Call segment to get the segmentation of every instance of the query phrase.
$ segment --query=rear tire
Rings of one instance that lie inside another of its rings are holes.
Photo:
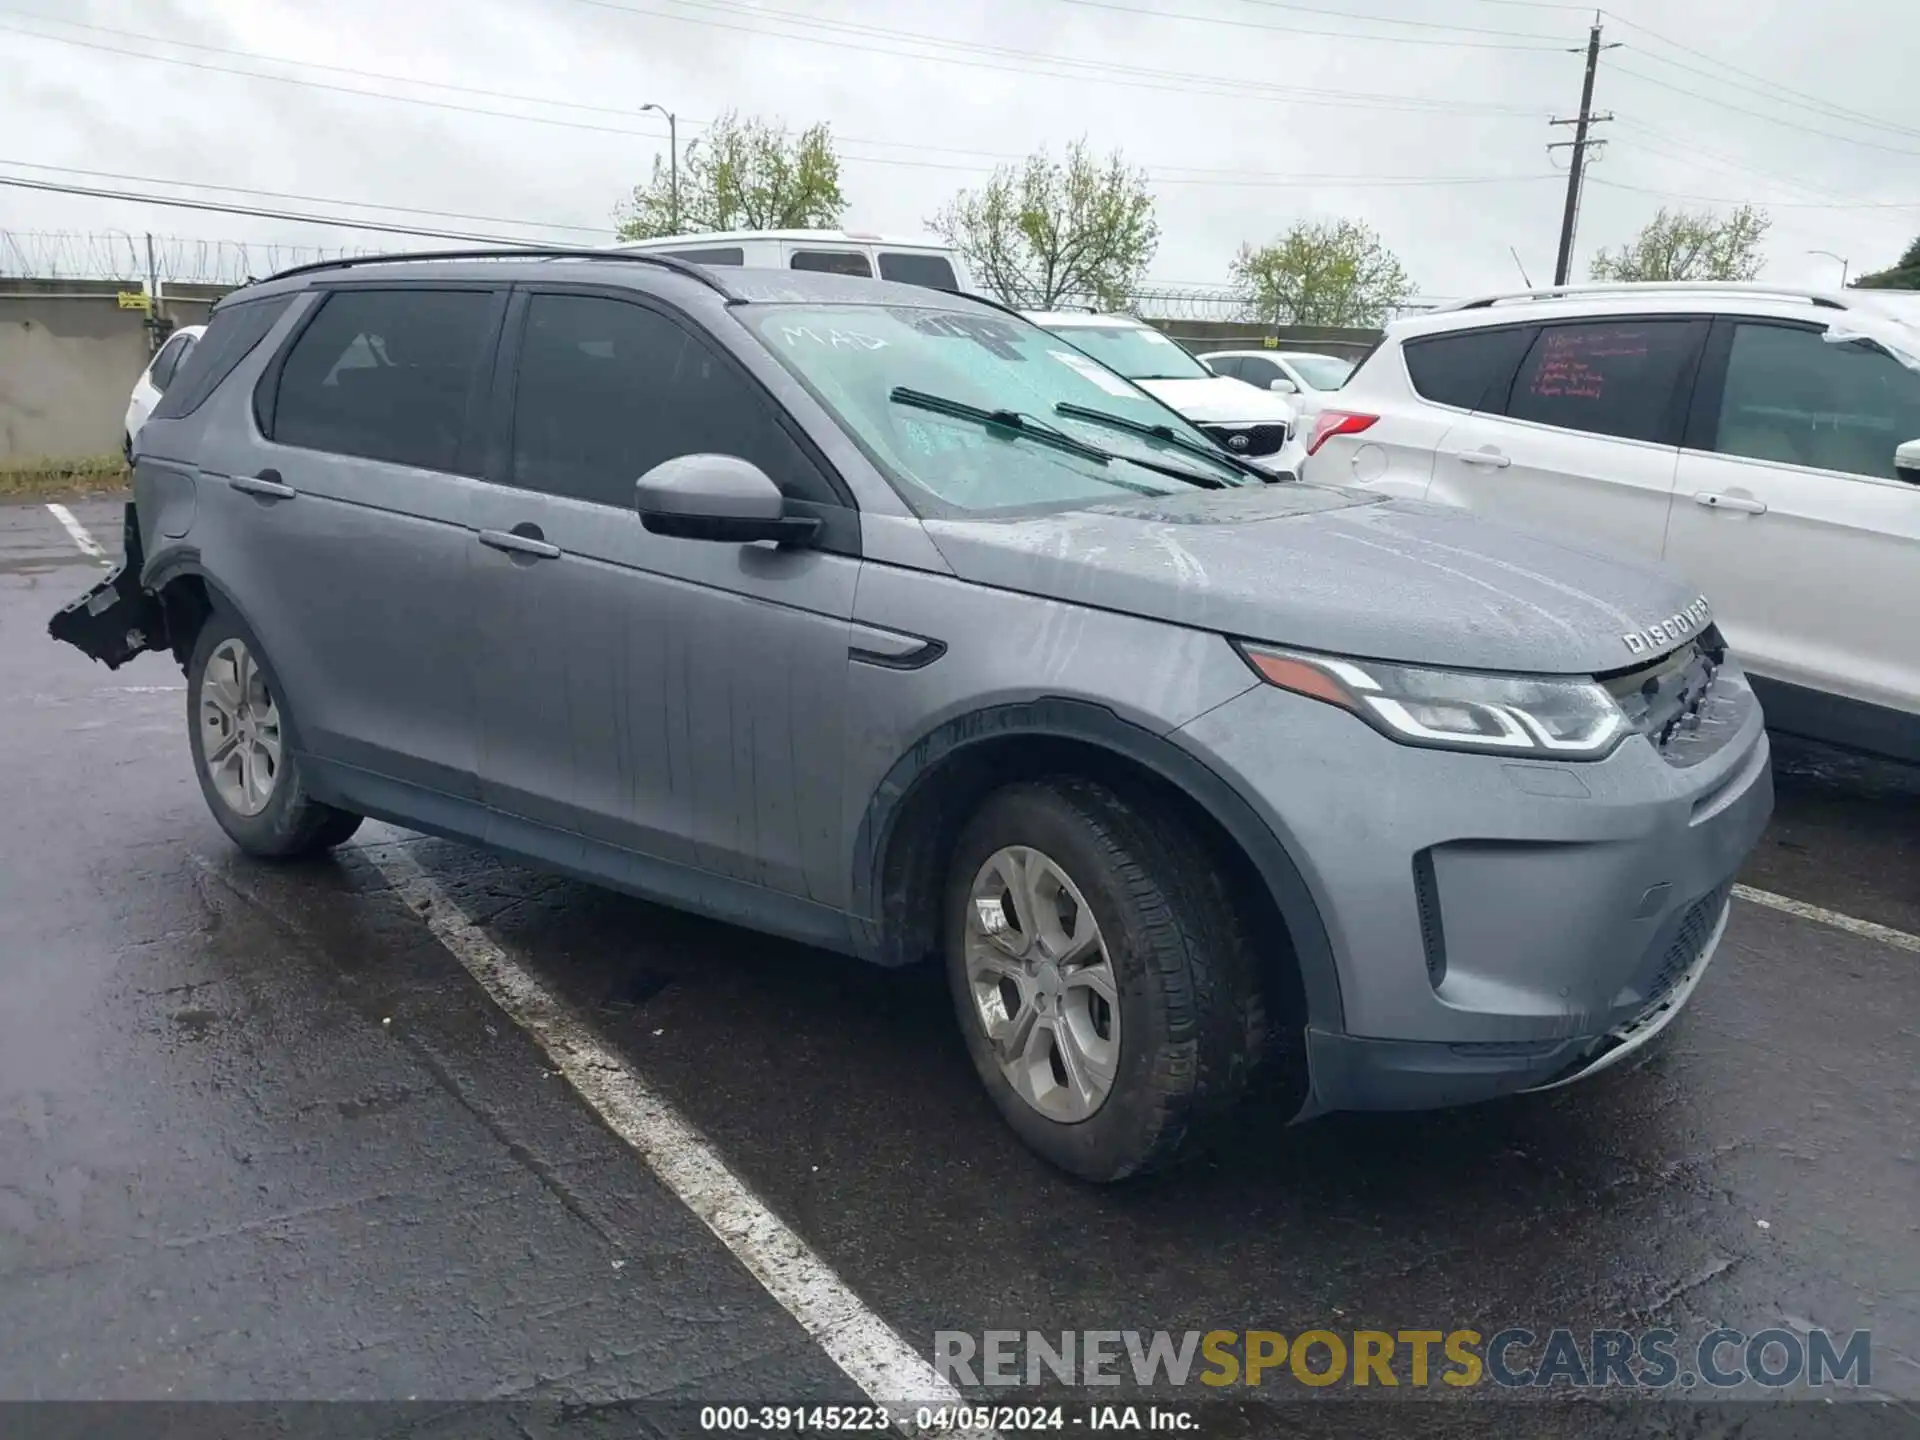
[[[315,800],[305,791],[292,741],[292,725],[275,676],[255,637],[234,615],[217,607],[200,626],[188,664],[188,728],[196,776],[214,819],[241,850],[259,859],[290,860],[322,853],[348,840],[362,824],[362,817]]]
[[[1087,1180],[1108,1183],[1164,1166],[1200,1147],[1244,1094],[1267,1037],[1263,1003],[1239,917],[1202,847],[1172,816],[1128,801],[1094,781],[1065,777],[1010,786],[990,796],[960,833],[946,886],[943,933],[950,987],[974,1067],[1006,1120],[1031,1148],[1060,1168]]]

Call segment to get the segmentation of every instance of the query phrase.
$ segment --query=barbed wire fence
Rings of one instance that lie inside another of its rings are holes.
[[[37,231],[0,228],[0,274],[26,278],[115,281],[138,285],[149,275],[146,234],[123,231]],[[233,286],[293,266],[383,253],[407,246],[325,246],[156,234],[152,236],[153,268],[161,282]],[[1167,322],[1269,323],[1250,299],[1230,285],[1146,285],[1131,290],[1124,298],[1124,309],[1144,319]],[[1394,311],[1398,315],[1430,307],[1415,301]]]
[[[149,275],[147,235],[123,231],[92,232],[0,230],[0,274],[26,278],[144,282]],[[381,253],[367,246],[331,247],[272,242],[227,240],[153,234],[152,239],[152,269],[162,282],[238,286],[250,277],[260,277],[290,266]]]

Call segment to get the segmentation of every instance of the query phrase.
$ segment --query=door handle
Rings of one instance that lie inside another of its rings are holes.
[[[537,526],[525,525],[514,531],[482,530],[477,534],[481,544],[509,554],[539,559],[559,558],[563,553],[560,548],[545,541]]]
[[[1508,468],[1512,463],[1510,458],[1502,452],[1492,449],[1481,449],[1452,452],[1450,457],[1464,464],[1481,468],[1498,469]]]
[[[228,485],[238,491],[266,499],[290,499],[296,497],[297,491],[283,482],[279,471],[269,468],[261,471],[255,476],[230,476],[227,480]]]
[[[1763,501],[1747,496],[1714,492],[1698,492],[1693,495],[1694,502],[1708,508],[1734,511],[1751,514],[1766,514],[1769,506]]]

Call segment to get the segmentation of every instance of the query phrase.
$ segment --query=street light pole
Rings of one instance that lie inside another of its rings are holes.
[[[1841,264],[1842,268],[1841,288],[1846,288],[1847,280],[1850,269],[1850,263],[1847,258],[1827,250],[1809,250],[1808,254],[1820,256],[1834,260]]]
[[[665,117],[669,125],[670,169],[670,200],[672,229],[676,233],[680,233],[681,219],[678,176],[677,116],[659,103],[649,102],[640,106],[640,113],[657,112]]]

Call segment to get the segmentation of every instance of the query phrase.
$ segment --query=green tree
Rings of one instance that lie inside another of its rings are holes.
[[[1595,280],[1629,282],[1672,281],[1744,281],[1756,279],[1765,261],[1760,246],[1772,223],[1766,212],[1749,205],[1739,207],[1723,219],[1710,212],[1668,211],[1664,206],[1631,243],[1615,251],[1601,250],[1592,261],[1591,275]]]
[[[840,164],[828,126],[818,123],[791,139],[783,124],[758,118],[742,120],[731,110],[714,121],[703,136],[686,144],[680,163],[678,214],[676,218],[671,167],[657,157],[648,183],[637,187],[616,216],[619,237],[627,241],[688,232],[838,227],[847,203],[840,187]]]
[[[1861,276],[1855,283],[1858,287],[1885,289],[1920,290],[1920,238],[1917,238],[1904,254],[1896,265],[1886,270]]]
[[[1129,168],[1117,150],[1103,162],[1093,157],[1084,138],[1068,146],[1063,159],[1055,162],[1043,148],[1017,166],[1001,166],[984,188],[961,192],[928,224],[959,250],[980,282],[1007,304],[1042,310],[1075,298],[1118,309],[1137,285],[1157,248],[1159,232],[1144,172]]]
[[[1415,289],[1403,265],[1364,222],[1343,219],[1331,221],[1301,221],[1263,248],[1244,243],[1230,267],[1231,278],[1247,311],[1263,323],[1352,327],[1376,326]]]

